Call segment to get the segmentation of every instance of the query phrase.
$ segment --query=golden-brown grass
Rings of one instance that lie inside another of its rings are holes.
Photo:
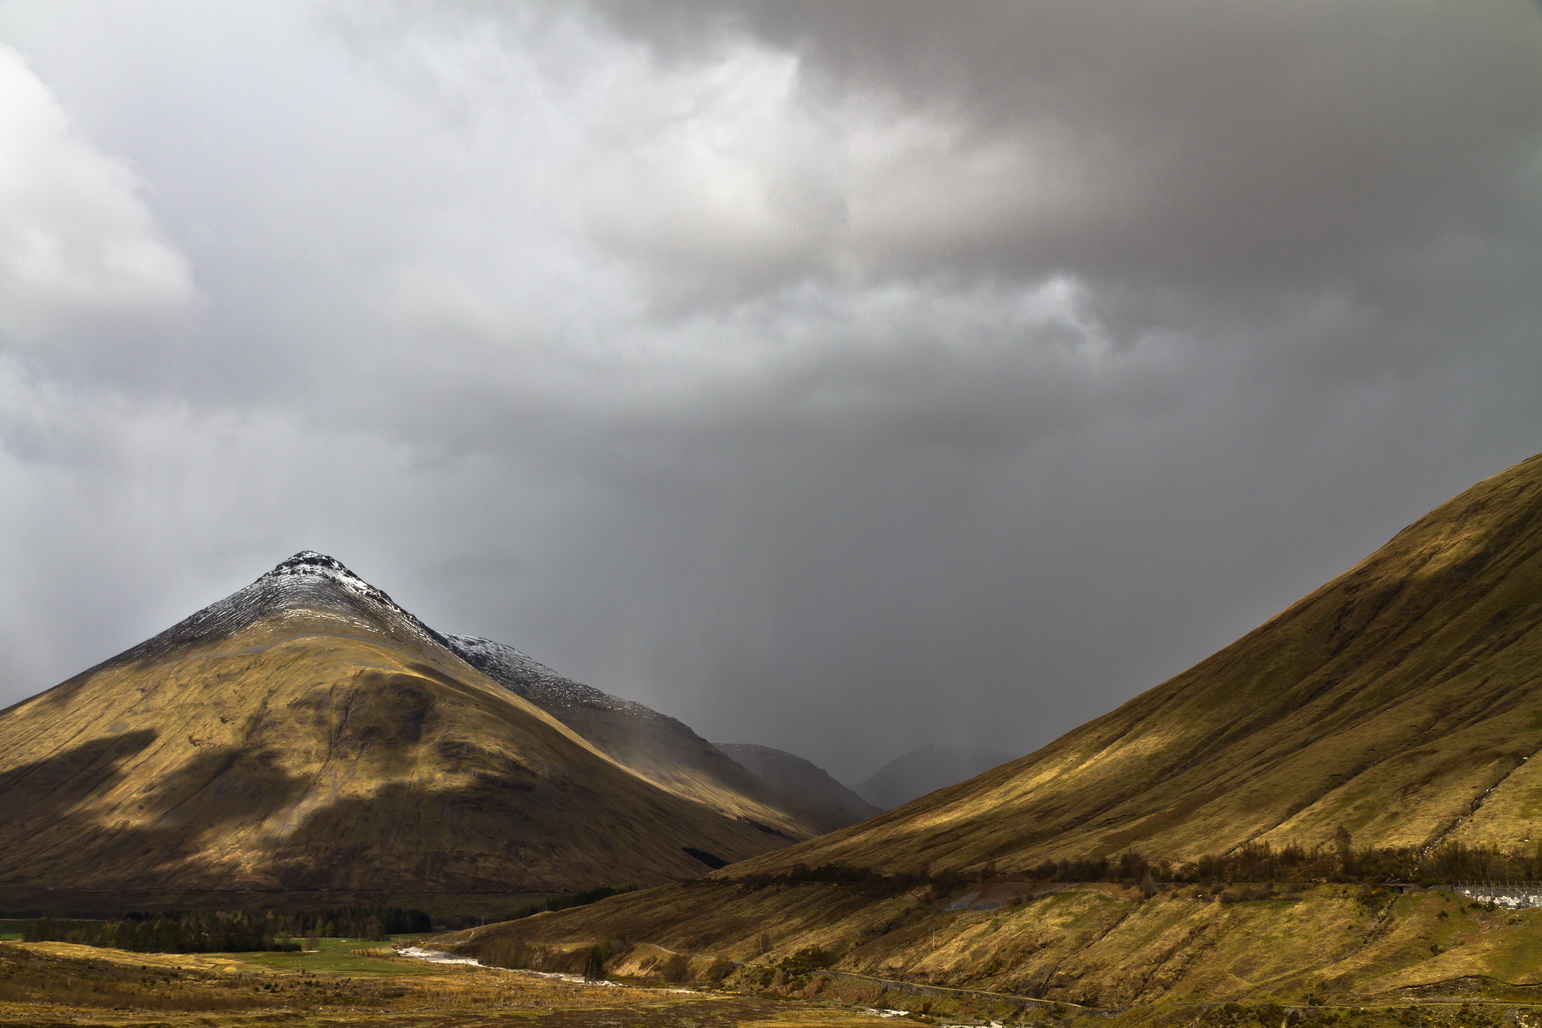
[[[1342,827],[1358,846],[1428,846],[1450,841],[1532,851],[1542,840],[1534,826],[1542,807],[1542,763],[1527,760],[1542,744],[1542,716],[1533,685],[1542,660],[1542,459],[1534,458],[1475,486],[1411,526],[1366,560],[1210,658],[1032,754],[858,825],[723,870],[721,878],[784,872],[794,865],[840,864],[891,873],[1025,872],[1044,860],[1139,852],[1149,857],[1191,859],[1251,843],[1329,847]]]
[[[682,993],[624,986],[587,986],[507,970],[458,966],[395,976],[281,972],[232,957],[149,955],[52,943],[44,944],[0,944],[0,1023],[7,1026],[72,1024],[197,1026],[224,1025],[362,1026],[369,1025],[434,1026],[532,1025],[553,1027],[591,1025],[801,1028],[879,1023],[880,1019],[841,1007],[789,1003],[729,994]]]
[[[548,715],[427,640],[401,638],[314,611],[293,610],[220,636],[101,666],[0,713],[0,790],[6,793],[0,887],[78,895],[76,909],[89,910],[92,892],[238,890],[254,893],[313,893],[320,907],[337,893],[495,893],[576,891],[607,882],[657,884],[706,871],[687,845],[735,860],[786,841],[690,798],[663,790],[614,762]]]
[[[856,886],[821,883],[746,889],[724,883],[671,887],[605,901],[592,907],[459,933],[440,942],[494,959],[514,953],[531,966],[576,969],[589,948],[608,940],[614,954],[607,966],[624,973],[660,975],[659,951],[690,954],[692,974],[702,974],[715,956],[742,962],[738,983],[759,974],[759,984],[780,988],[788,982],[776,969],[810,946],[822,950],[835,970],[854,975],[1105,1008],[1187,1003],[1305,1003],[1310,997],[1342,1004],[1397,1003],[1410,996],[1542,998],[1542,976],[1534,957],[1542,948],[1542,911],[1491,910],[1454,893],[1432,892],[1403,895],[1364,885],[1318,885],[1227,902],[1210,889],[1170,887],[1147,899],[1137,889],[1084,884],[1049,893],[1023,882],[1019,900],[990,910],[948,910],[950,896],[934,897],[924,889],[876,900]]]

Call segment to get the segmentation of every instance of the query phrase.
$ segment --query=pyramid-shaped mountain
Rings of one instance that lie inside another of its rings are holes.
[[[373,894],[558,891],[616,882],[657,883],[699,874],[714,866],[784,844],[793,837],[658,786],[463,660],[440,635],[330,557],[305,551],[171,629],[0,714],[0,889],[177,892],[232,890]]]

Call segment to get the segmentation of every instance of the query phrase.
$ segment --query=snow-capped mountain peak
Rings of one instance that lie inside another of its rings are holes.
[[[443,637],[397,604],[383,591],[366,582],[335,558],[309,549],[294,554],[238,591],[202,609],[167,630],[111,659],[114,663],[158,656],[178,647],[223,636],[267,618],[286,618],[306,614],[370,625],[388,632],[401,632],[444,645]]]
[[[303,550],[283,561],[259,578],[259,582],[265,579],[282,579],[292,577],[319,577],[328,579],[360,597],[384,604],[398,610],[402,610],[386,593],[362,579],[336,558],[311,550]]]

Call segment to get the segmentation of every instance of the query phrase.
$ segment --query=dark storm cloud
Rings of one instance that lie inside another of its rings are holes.
[[[1315,5],[1219,5],[1180,0],[1134,5],[975,3],[962,6],[858,0],[842,4],[770,2],[717,5],[717,32],[702,33],[698,6],[677,2],[603,4],[616,23],[678,61],[698,60],[705,40],[724,48],[745,35],[796,54],[811,93],[862,97],[935,116],[948,126],[943,145],[999,152],[1013,178],[988,198],[988,223],[970,219],[969,179],[917,196],[947,215],[964,215],[956,235],[918,241],[921,253],[891,255],[895,264],[958,270],[960,264],[1033,275],[1059,271],[1171,286],[1323,284],[1388,251],[1438,242],[1451,233],[1537,231],[1538,209],[1533,145],[1539,126],[1538,12],[1532,4],[1497,3],[1471,8],[1387,0],[1333,9]],[[922,166],[937,153],[911,154]]]
[[[304,547],[331,551],[437,628],[503,638],[571,675],[678,715],[711,738],[788,746],[855,780],[912,743],[949,739],[1025,751],[1207,654],[1352,562],[1431,505],[1537,448],[1542,261],[1542,27],[1532,5],[804,3],[80,5],[58,0],[0,7],[11,88],[0,94],[0,227],[0,301],[0,494],[6,699],[28,694],[149,635]]]

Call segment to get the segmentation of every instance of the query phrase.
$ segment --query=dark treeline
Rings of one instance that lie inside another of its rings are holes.
[[[393,934],[429,931],[429,916],[422,911],[398,908],[348,907],[318,910],[282,912],[186,912],[155,914],[128,914],[124,918],[83,924],[43,917],[24,928],[23,941],[59,941],[142,952],[192,953],[270,951],[295,951],[302,948],[295,937],[338,936],[383,941]]]
[[[928,875],[916,873],[883,874],[870,869],[830,863],[811,867],[805,864],[796,864],[785,873],[744,875],[735,879],[735,884],[744,889],[756,889],[785,884],[811,882],[822,882],[858,886],[874,899],[897,895],[926,885],[936,892],[950,891],[968,883],[971,879],[962,875]],[[708,884],[704,878],[683,883],[688,886]]]
[[[391,935],[431,931],[431,917],[424,911],[413,908],[352,906],[348,907],[285,912],[266,912],[264,916],[274,918],[287,934],[298,936],[339,937],[381,940]]]
[[[593,903],[611,896],[636,891],[638,887],[634,883],[610,886],[600,886],[583,892],[554,896],[542,902],[530,904],[513,910],[507,915],[506,920],[518,920],[538,913],[563,910]]]
[[[1430,886],[1466,882],[1516,883],[1542,880],[1542,850],[1511,852],[1494,847],[1451,842],[1425,853],[1416,847],[1353,847],[1345,832],[1333,846],[1309,849],[1291,844],[1277,850],[1268,844],[1248,844],[1230,853],[1203,857],[1191,862],[1148,860],[1137,853],[1125,853],[1113,859],[1044,862],[1030,872],[1034,880],[1147,882],[1154,881],[1205,884],[1240,882],[1347,883],[1405,882]]]
[[[1131,851],[1116,856],[1047,861],[1027,870],[998,870],[990,864],[966,875],[883,874],[869,869],[830,864],[813,867],[799,864],[781,874],[746,875],[736,880],[742,888],[758,888],[797,882],[829,882],[860,886],[876,895],[891,895],[928,885],[935,890],[957,888],[972,882],[1027,879],[1048,882],[1117,882],[1137,884],[1148,890],[1158,883],[1202,884],[1279,882],[1284,883],[1368,883],[1403,882],[1430,886],[1463,883],[1504,883],[1542,882],[1542,847],[1528,853],[1450,842],[1424,854],[1416,847],[1353,847],[1346,832],[1332,846],[1309,849],[1291,844],[1276,850],[1267,843],[1246,845],[1235,851],[1187,862],[1148,858]]]

